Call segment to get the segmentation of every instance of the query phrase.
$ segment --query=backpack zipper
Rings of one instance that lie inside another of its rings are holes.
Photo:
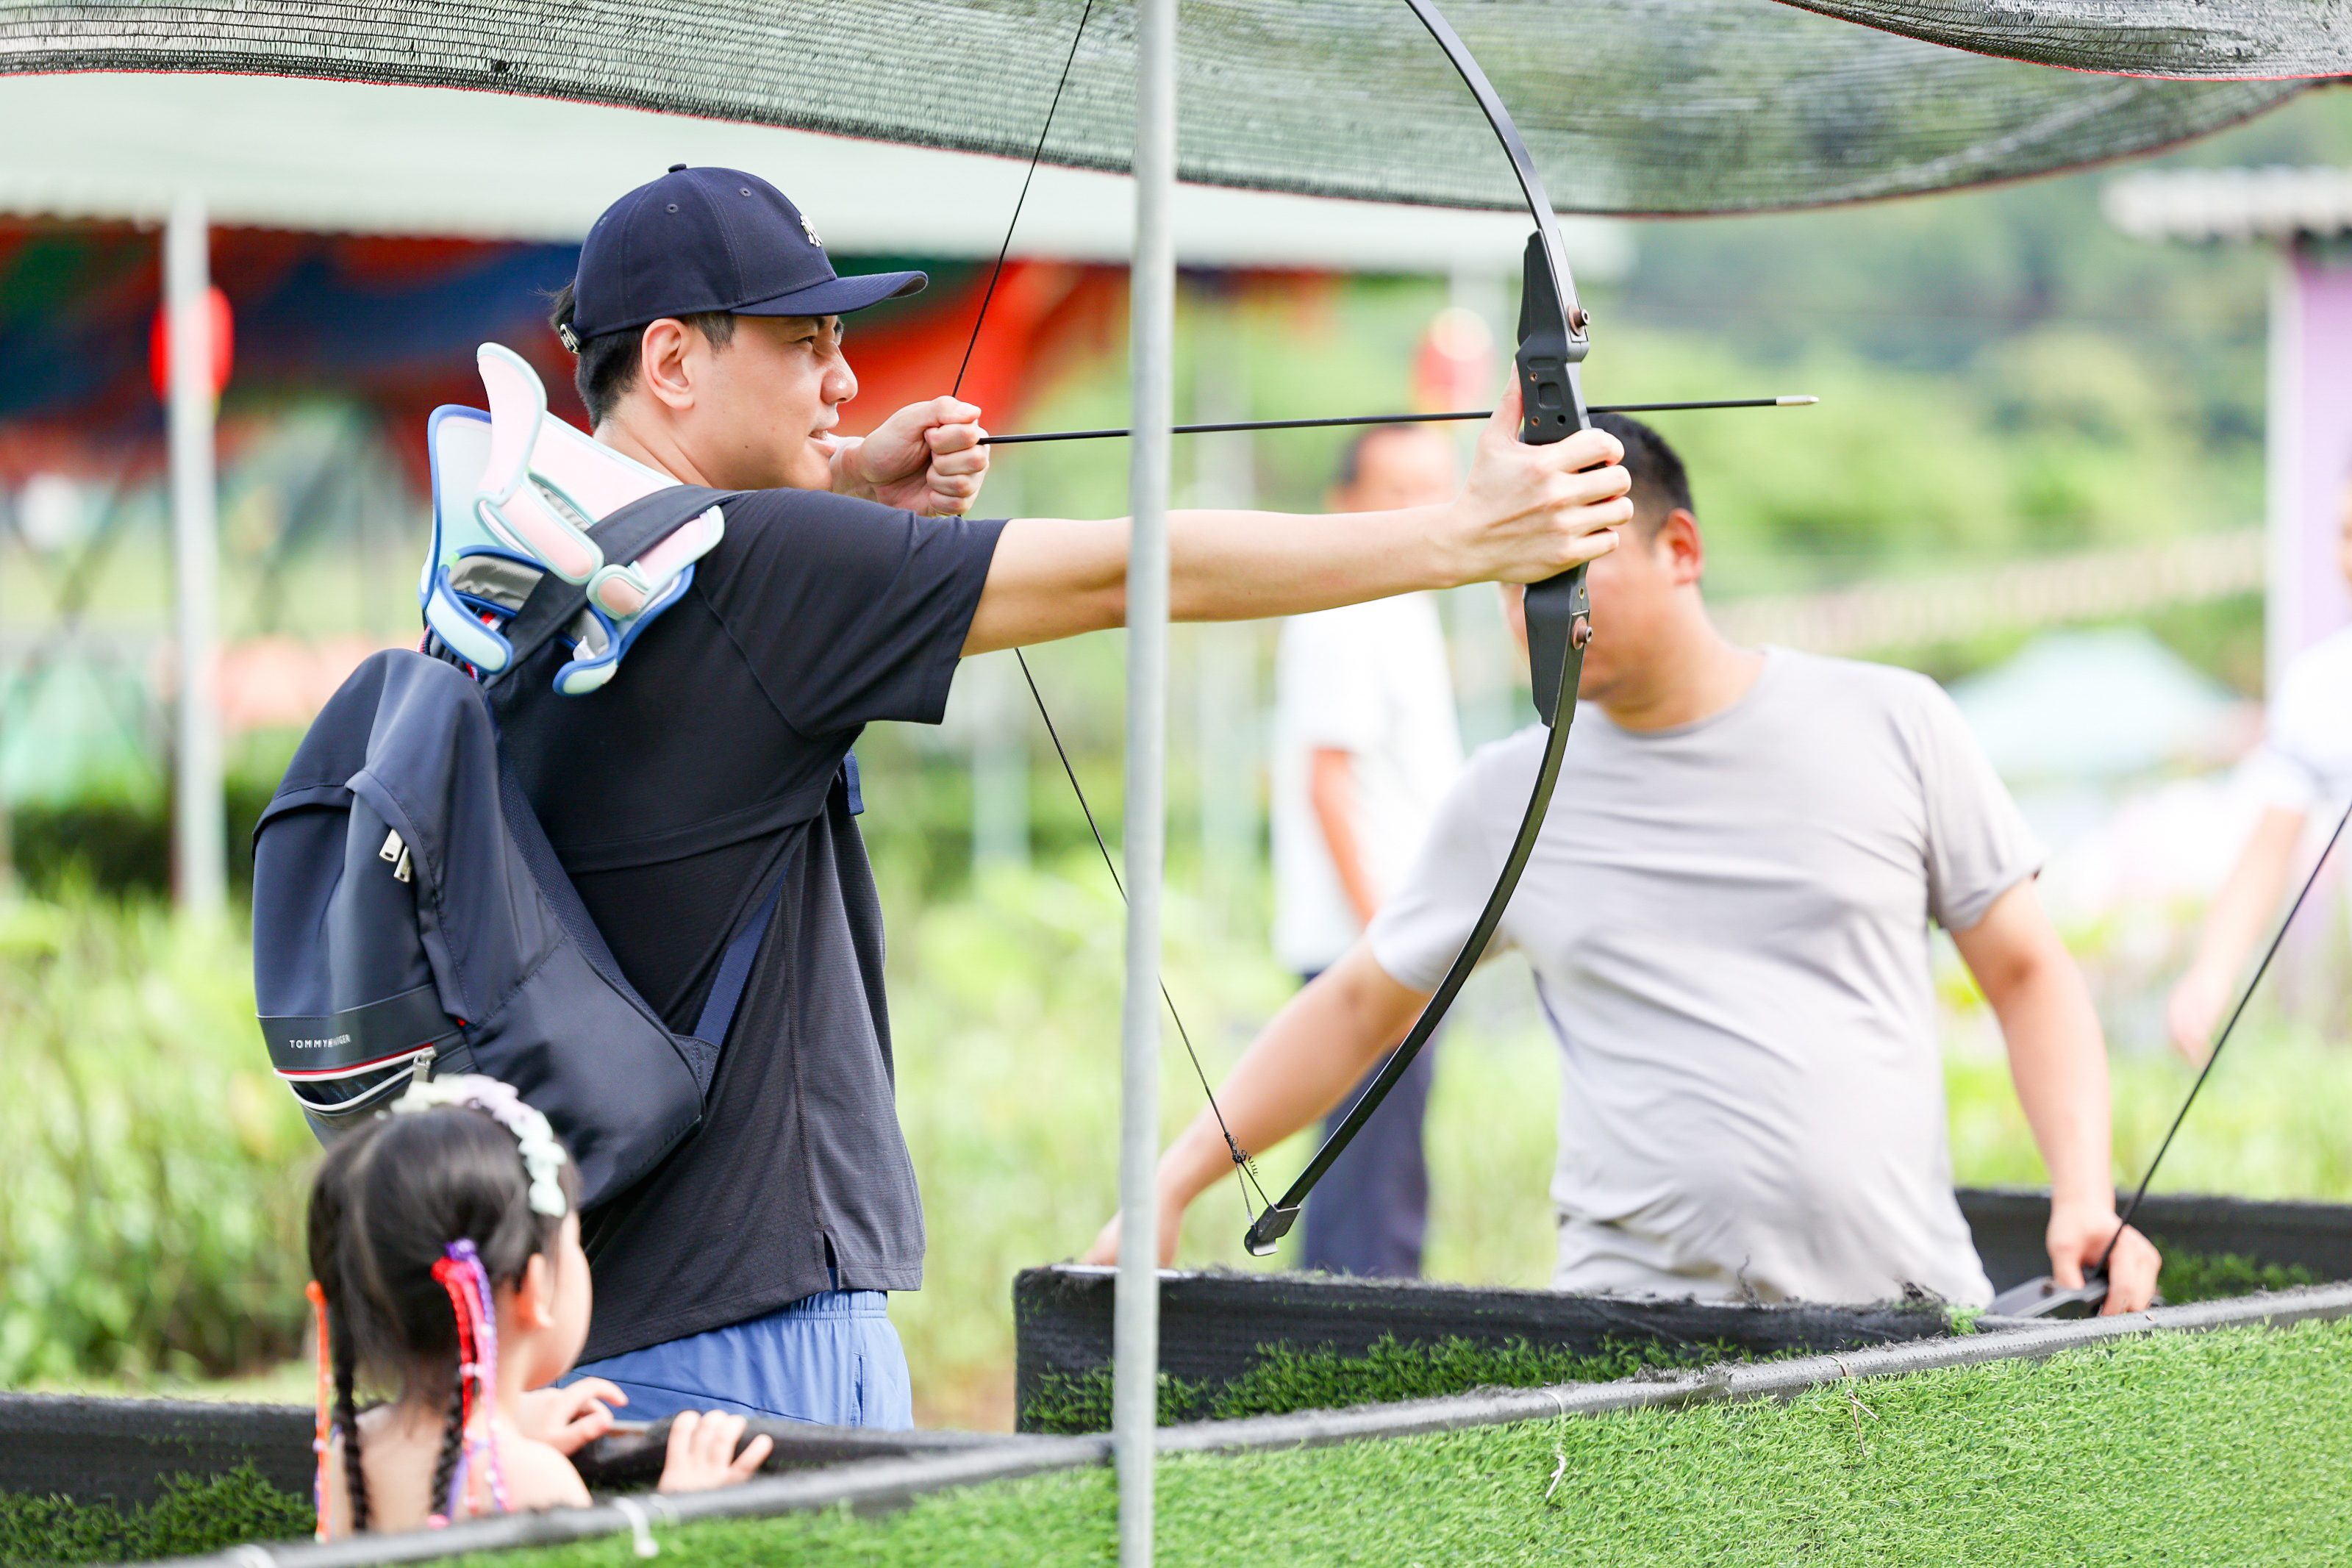
[[[393,864],[394,880],[405,883],[413,882],[413,861],[411,853],[396,829],[388,830],[386,839],[378,851],[379,859]]]

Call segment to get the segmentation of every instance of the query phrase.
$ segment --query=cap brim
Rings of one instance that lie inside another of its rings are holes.
[[[917,270],[843,277],[733,308],[733,314],[763,317],[845,315],[888,299],[914,294],[928,286],[928,275]]]

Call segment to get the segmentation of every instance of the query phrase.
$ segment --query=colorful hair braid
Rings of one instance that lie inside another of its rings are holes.
[[[314,1479],[315,1539],[323,1542],[329,1539],[330,1530],[327,1477],[334,1384],[331,1361],[331,1334],[327,1300],[322,1285],[316,1279],[308,1283],[305,1294],[313,1306],[315,1322],[317,1383],[313,1449],[316,1456]]]
[[[445,1256],[433,1264],[432,1273],[449,1296],[455,1316],[457,1342],[457,1389],[451,1410],[457,1458],[440,1509],[428,1521],[436,1529],[461,1516],[478,1454],[496,1508],[502,1512],[509,1511],[495,1429],[498,1351],[492,1284],[471,1239],[461,1239],[447,1245]]]

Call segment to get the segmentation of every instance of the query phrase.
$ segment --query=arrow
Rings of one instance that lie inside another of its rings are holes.
[[[1428,413],[1402,413],[1186,424],[1172,427],[1172,434],[1185,434],[1447,422],[1483,421],[1492,416],[1492,409]],[[1631,413],[1720,409],[1809,406],[1821,401],[1817,396],[1795,394],[1746,399],[1594,405],[1587,411],[1592,413]],[[1064,441],[1125,438],[1133,433],[1126,428],[1096,429],[983,436],[981,444],[1013,444]]]

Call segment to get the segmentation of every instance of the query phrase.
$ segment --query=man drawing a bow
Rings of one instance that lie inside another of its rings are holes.
[[[2105,1043],[2085,986],[2034,894],[2042,852],[1947,696],[1927,677],[1884,666],[1732,644],[1713,627],[1699,591],[1706,556],[1689,482],[1678,455],[1645,424],[1601,414],[1633,477],[1634,523],[1590,572],[1595,629],[1579,688],[1592,706],[1569,737],[1561,782],[1498,936],[1525,953],[1561,1056],[1556,1287],[1629,1295],[1864,1302],[1918,1292],[1982,1306],[1992,1293],[1953,1195],[1929,965],[1929,921],[1949,931],[2002,1025],[2020,1099],[2053,1179],[2048,1252],[2059,1285],[2078,1286],[2116,1234]],[[1262,1151],[1334,1108],[1423,1008],[1491,887],[1545,740],[1537,726],[1477,752],[1439,810],[1417,865],[1353,946],[1269,1023],[1215,1096],[1234,1138]],[[1204,1113],[1160,1164],[1160,1254],[1171,1260],[1184,1207],[1230,1164],[1222,1133]],[[2160,1260],[2135,1230],[2115,1246],[2106,1312],[2147,1306]],[[1102,1263],[1115,1254],[1116,1218],[1088,1255]]]

